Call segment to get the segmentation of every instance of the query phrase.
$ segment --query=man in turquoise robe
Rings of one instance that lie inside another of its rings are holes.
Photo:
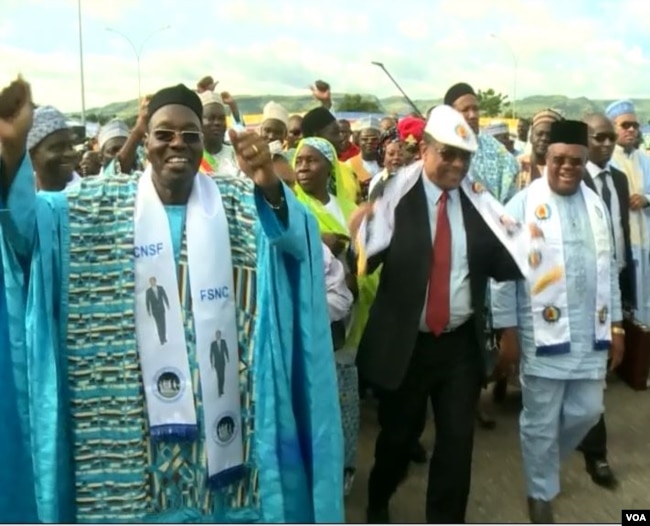
[[[620,363],[624,347],[619,282],[609,225],[605,226],[605,248],[596,246],[593,233],[596,226],[590,215],[588,197],[600,201],[599,197],[583,185],[586,197],[580,188],[587,157],[588,127],[573,120],[552,123],[550,144],[547,154],[547,173],[516,195],[505,208],[517,222],[528,222],[528,206],[534,206],[540,191],[550,188],[548,201],[534,210],[540,236],[551,237],[547,219],[556,215],[561,231],[561,242],[554,239],[537,259],[542,262],[563,256],[562,266],[565,282],[556,284],[560,288],[544,298],[550,300],[539,310],[540,300],[535,300],[537,286],[525,281],[494,283],[492,287],[492,308],[494,328],[501,330],[500,350],[511,364],[521,348],[520,372],[523,408],[520,417],[520,436],[531,523],[553,523],[552,502],[559,492],[560,463],[572,453],[600,417],[603,410],[603,391],[609,350],[613,369]],[[600,303],[597,286],[599,281],[606,292],[607,306],[598,312],[599,323],[607,330],[608,340],[597,338],[595,323],[597,307]],[[549,333],[568,315],[568,341],[550,344]],[[609,275],[602,276],[598,270],[598,256],[609,259]],[[611,223],[603,202],[600,217]]]
[[[327,310],[321,246],[315,221],[271,172],[271,157],[263,140],[253,134],[230,134],[249,179],[222,177],[217,180],[229,225],[235,285],[245,475],[219,490],[208,489],[202,411],[197,410],[200,439],[189,443],[153,443],[150,439],[135,337],[133,235],[137,174],[92,178],[63,193],[35,192],[33,169],[24,146],[31,121],[31,102],[28,98],[13,118],[0,120],[1,167],[0,238],[6,307],[0,302],[0,337],[9,342],[2,373],[11,400],[0,405],[3,421],[14,423],[7,452],[17,454],[0,468],[0,478],[16,500],[0,499],[0,520],[55,522],[343,522],[343,447],[337,385]],[[181,284],[189,280],[185,234],[185,205],[165,204]],[[194,118],[201,113],[198,97],[182,86],[166,90],[168,115]],[[180,297],[192,376],[198,371],[190,305]],[[203,145],[185,151],[197,172]],[[198,383],[193,381],[196,408],[202,407]],[[155,151],[148,154],[155,170]],[[173,117],[165,126],[174,129]]]

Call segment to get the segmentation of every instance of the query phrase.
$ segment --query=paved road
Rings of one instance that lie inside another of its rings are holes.
[[[569,523],[621,523],[620,509],[650,508],[650,391],[635,392],[619,381],[614,381],[606,391],[607,421],[609,437],[609,459],[622,484],[613,492],[595,486],[585,472],[582,457],[577,453],[563,467],[561,480],[562,490],[554,505],[556,522]],[[473,479],[467,517],[469,523],[497,523],[528,522],[525,487],[518,438],[518,397],[515,391],[502,407],[494,407],[486,394],[483,402],[498,419],[497,429],[490,431],[477,429],[474,454]],[[354,487],[347,503],[348,523],[365,523],[366,487],[368,473],[371,466],[377,430],[374,403],[368,402],[362,407],[362,428],[359,451],[359,467]],[[407,480],[400,488],[391,503],[391,516],[394,523],[416,523],[424,521],[424,499],[428,466],[413,465]],[[423,441],[430,450],[433,444],[433,428],[428,425]]]

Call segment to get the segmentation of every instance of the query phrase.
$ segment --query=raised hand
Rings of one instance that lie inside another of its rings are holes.
[[[5,88],[0,93],[0,142],[3,146],[3,150],[14,147],[17,148],[24,148],[27,136],[32,126],[34,109],[32,99],[30,85],[20,77]]]
[[[268,144],[265,139],[254,132],[249,131],[238,133],[234,130],[230,129],[228,132],[231,143],[236,153],[239,166],[242,171],[246,175],[253,180],[255,184],[265,191],[269,189],[279,189],[279,180],[275,173],[272,158]]]

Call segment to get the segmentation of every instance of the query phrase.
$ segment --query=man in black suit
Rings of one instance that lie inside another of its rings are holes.
[[[611,214],[616,258],[619,269],[619,280],[623,307],[629,310],[635,303],[635,274],[630,241],[629,210],[630,193],[626,175],[609,164],[616,142],[616,132],[610,120],[604,114],[590,114],[583,120],[589,127],[589,157],[584,178],[585,183],[602,198]],[[617,480],[607,460],[607,436],[604,415],[586,436],[579,448],[583,452],[587,471],[596,484],[612,489],[617,486]]]
[[[470,484],[475,412],[481,388],[485,380],[483,357],[485,330],[484,307],[488,276],[499,281],[521,279],[518,267],[459,186],[468,171],[472,155],[477,147],[476,137],[460,113],[447,106],[438,106],[430,115],[421,149],[422,161],[414,170],[413,185],[396,205],[394,227],[388,248],[367,260],[367,272],[383,264],[379,287],[358,351],[357,364],[363,377],[382,390],[378,411],[380,431],[376,444],[375,461],[369,480],[367,517],[369,523],[389,523],[388,502],[407,471],[412,445],[418,436],[423,402],[430,398],[435,416],[436,442],[430,465],[425,517],[429,523],[464,523]],[[361,207],[351,222],[352,233],[361,217],[370,213],[370,206]],[[385,187],[388,194],[391,185],[400,180],[398,175]],[[372,231],[373,218],[368,214],[368,230]]]
[[[216,331],[215,338],[210,347],[210,360],[212,368],[214,369],[217,375],[218,385],[218,396],[220,397],[224,395],[225,379],[225,373],[226,365],[229,361],[229,355],[226,341],[221,336],[221,331]]]
[[[150,283],[150,287],[146,292],[146,303],[148,315],[153,317],[155,321],[161,346],[167,342],[166,337],[166,328],[165,307],[169,310],[169,302],[165,290],[162,286],[157,285],[157,281],[155,277],[151,277],[149,281]]]

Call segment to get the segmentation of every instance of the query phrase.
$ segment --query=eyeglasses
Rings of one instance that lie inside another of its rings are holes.
[[[443,147],[439,148],[436,148],[436,150],[441,156],[443,161],[450,163],[458,159],[459,159],[466,164],[470,162],[472,157],[472,153],[458,148],[450,147]]]
[[[202,133],[198,131],[180,131],[165,129],[156,129],[151,132],[154,138],[158,141],[167,143],[171,143],[176,136],[180,136],[183,142],[188,145],[200,143],[202,139]]]
[[[634,129],[634,130],[638,130],[640,126],[638,122],[632,121],[625,121],[621,123],[620,122],[619,126],[625,130]]]
[[[615,133],[601,132],[603,133],[599,133],[591,135],[591,139],[592,137],[596,142],[601,143],[605,142],[607,140],[614,142],[616,141],[617,137]]]
[[[583,165],[583,159],[580,157],[575,157],[562,155],[552,157],[552,163],[558,166],[562,166],[568,163],[572,167],[578,167]]]
[[[290,135],[294,137],[299,137],[301,134],[301,130],[297,129],[293,129],[295,130],[289,130],[289,135]]]

